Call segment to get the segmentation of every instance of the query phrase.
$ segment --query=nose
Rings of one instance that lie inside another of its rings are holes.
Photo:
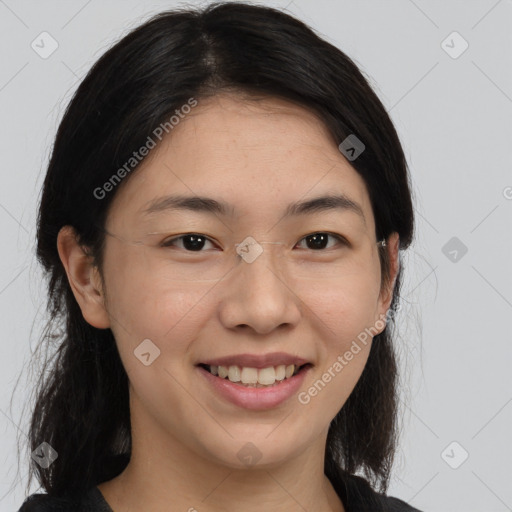
[[[301,314],[301,302],[298,296],[277,268],[280,258],[277,251],[272,250],[273,245],[267,245],[262,241],[261,246],[263,250],[256,258],[244,258],[244,252],[240,251],[241,256],[236,266],[229,274],[224,282],[222,298],[219,304],[221,320],[225,327],[231,329],[251,329],[260,334],[268,334],[278,327],[282,328],[296,326],[300,320]]]

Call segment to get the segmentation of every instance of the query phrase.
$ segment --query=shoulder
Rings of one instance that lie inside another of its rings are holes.
[[[354,512],[375,510],[379,510],[383,512],[422,512],[398,498],[379,493],[373,490],[367,481],[362,477],[350,474],[349,479],[350,481],[347,486],[349,497],[353,497],[353,504],[349,507],[347,512]]]
[[[82,497],[56,497],[45,494],[32,494],[26,498],[18,512],[112,512],[112,510],[106,502],[96,486],[88,490]]]
[[[359,476],[348,473],[336,467],[330,477],[332,483],[335,489],[344,505],[347,512],[422,512],[400,499],[376,492],[370,485],[367,480]]]
[[[18,512],[62,512],[67,511],[71,512],[79,510],[75,501],[69,498],[57,497],[53,497],[46,494],[32,494],[26,498]]]
[[[395,497],[386,496],[384,495],[378,494],[378,499],[380,499],[383,505],[384,509],[388,512],[422,512],[417,509],[411,506],[402,500]]]

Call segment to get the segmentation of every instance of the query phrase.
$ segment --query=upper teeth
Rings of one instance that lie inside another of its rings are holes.
[[[282,365],[260,369],[248,367],[240,367],[235,365],[227,366],[217,366],[211,365],[210,370],[213,375],[217,375],[221,378],[227,378],[232,382],[241,382],[244,384],[250,384],[273,385],[276,381],[281,381],[292,376],[294,374],[296,366],[292,364],[290,365]]]

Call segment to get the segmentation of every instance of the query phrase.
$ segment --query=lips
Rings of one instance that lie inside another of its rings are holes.
[[[298,373],[273,384],[274,385],[263,386],[257,384],[250,387],[239,382],[232,382],[226,378],[220,378],[209,371],[205,369],[205,365],[200,364],[196,366],[196,374],[200,382],[206,383],[206,392],[213,392],[213,396],[218,397],[231,403],[238,407],[254,411],[259,411],[271,409],[279,406],[290,400],[302,387],[306,377],[312,369],[312,364],[304,364],[298,372]]]

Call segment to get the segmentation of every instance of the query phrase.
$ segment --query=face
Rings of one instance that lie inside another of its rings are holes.
[[[383,330],[382,316],[390,303],[380,290],[381,274],[373,213],[364,181],[345,159],[321,122],[311,112],[279,99],[267,99],[254,102],[227,95],[204,100],[180,122],[129,179],[117,189],[105,227],[113,236],[107,236],[103,269],[106,314],[130,381],[131,411],[139,426],[145,425],[196,454],[229,467],[240,467],[247,463],[244,454],[261,457],[260,464],[276,464],[303,452],[326,433],[330,422],[340,410],[359,379],[371,347],[371,335]],[[224,212],[197,208],[166,208],[147,213],[148,206],[170,195],[210,198],[227,205]],[[346,197],[351,203],[311,208],[285,215],[289,204],[335,195]],[[236,381],[238,366],[244,380],[281,378],[273,387],[245,387],[212,374],[225,371],[218,366],[226,367]],[[233,251],[236,243],[248,251],[263,249],[252,262]],[[282,373],[293,363],[302,368],[294,377],[282,379]],[[214,280],[208,271],[213,264],[223,271]],[[248,236],[260,245],[242,245]],[[182,238],[188,232],[205,238]]]

